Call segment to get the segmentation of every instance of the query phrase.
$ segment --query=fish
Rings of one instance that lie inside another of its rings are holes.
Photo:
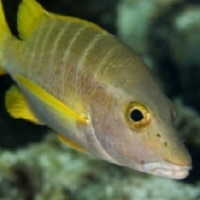
[[[182,179],[187,177],[192,166],[191,156],[180,138],[174,125],[176,112],[171,102],[159,86],[152,73],[140,57],[129,47],[122,42],[118,38],[94,23],[74,17],[61,15],[49,12],[34,0],[22,0],[18,7],[17,20],[18,38],[12,34],[6,21],[2,1],[0,1],[0,75],[9,74],[15,83],[8,90],[5,95],[5,106],[8,113],[14,118],[27,120],[39,125],[45,125],[58,134],[59,139],[73,148],[79,151],[120,166],[127,167],[141,172],[173,179]]]

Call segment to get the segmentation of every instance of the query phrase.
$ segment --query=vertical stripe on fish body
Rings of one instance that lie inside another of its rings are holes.
[[[60,20],[49,17],[44,17],[36,31],[22,44],[18,44],[19,48],[22,48],[20,55],[17,53],[15,58],[13,58],[16,50],[13,46],[8,47],[7,51],[7,55],[10,54],[12,58],[8,58],[5,65],[13,67],[16,71],[20,70],[24,76],[37,83],[52,94],[54,95],[71,107],[76,110],[78,104],[74,102],[80,98],[81,93],[86,94],[94,87],[93,77],[91,76],[91,72],[103,57],[101,55],[97,56],[97,54],[105,54],[105,51],[101,48],[95,47],[95,43],[99,43],[99,39],[105,37],[106,32],[91,28],[80,22],[77,23],[69,20]],[[88,56],[93,54],[94,49],[99,52],[95,54],[95,64],[93,61],[93,67],[88,60]],[[19,69],[13,64],[13,59],[18,62]],[[70,105],[75,103],[76,105]]]
[[[111,81],[122,81],[126,79],[128,80],[135,75],[123,69],[132,66],[129,64],[137,61],[140,65],[140,59],[114,37],[104,30],[96,26],[81,20],[75,20],[71,17],[63,18],[55,18],[47,16],[44,16],[37,28],[25,42],[17,43],[17,47],[21,50],[16,54],[16,46],[10,45],[7,49],[7,55],[11,55],[13,57],[7,59],[6,66],[11,66],[17,62],[19,66],[18,70],[15,64],[12,70],[17,70],[18,72],[22,70],[20,74],[37,83],[60,100],[68,105],[73,111],[84,113],[84,108],[82,108],[83,98],[92,92],[96,87],[104,85],[108,83],[112,85]],[[126,74],[123,78],[122,73]],[[139,67],[143,67],[142,63]],[[117,75],[121,76],[118,79]]]
[[[117,38],[93,23],[71,17],[61,16],[47,12],[35,0],[22,0],[18,13],[18,28],[20,40],[10,34],[4,18],[2,8],[0,8],[0,56],[0,73],[8,72],[16,82],[19,88],[13,87],[6,94],[6,106],[8,111],[13,117],[27,119],[36,123],[43,123],[60,134],[61,140],[80,150],[85,150],[102,159],[147,173],[178,179],[186,177],[191,165],[191,158],[177,134],[174,125],[174,111],[169,100],[162,92],[148,68],[144,65],[140,57],[124,44],[120,42]],[[19,108],[26,111],[21,112]]]

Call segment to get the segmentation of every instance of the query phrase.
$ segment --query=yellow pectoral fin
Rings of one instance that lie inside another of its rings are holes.
[[[50,94],[33,82],[19,75],[17,75],[16,78],[19,83],[36,97],[42,102],[50,108],[58,113],[60,114],[58,115],[64,116],[65,119],[70,123],[79,122],[84,124],[88,124],[88,119],[81,116],[72,110],[70,108]]]
[[[6,93],[5,100],[5,104],[7,112],[14,118],[19,118],[23,119],[28,120],[37,124],[42,124],[32,112],[23,95],[16,86],[11,86],[11,87]]]
[[[86,150],[76,143],[64,136],[60,134],[58,134],[58,139],[59,137],[60,141],[66,144],[70,147],[74,149],[83,153],[86,153],[88,151]]]

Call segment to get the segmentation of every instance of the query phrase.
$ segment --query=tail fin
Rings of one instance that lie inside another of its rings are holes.
[[[11,33],[6,21],[4,13],[2,4],[2,0],[0,0],[0,75],[4,74],[6,73],[1,66],[2,64],[2,44],[5,39],[9,36],[11,35]]]

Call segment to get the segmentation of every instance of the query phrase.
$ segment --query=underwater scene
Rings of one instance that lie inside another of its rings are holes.
[[[200,1],[196,0],[39,0],[0,0],[0,189],[0,200],[180,200],[200,200]]]

